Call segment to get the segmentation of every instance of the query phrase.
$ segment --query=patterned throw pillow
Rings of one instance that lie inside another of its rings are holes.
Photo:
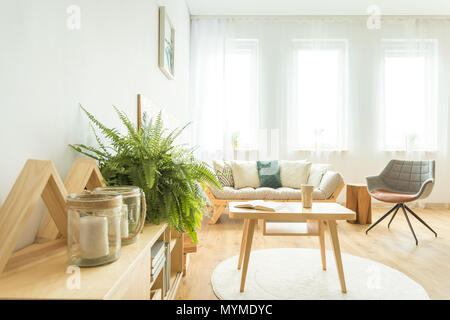
[[[219,181],[222,185],[224,187],[234,187],[235,183],[233,177],[231,164],[227,161],[217,161],[213,160],[213,166],[216,174]]]

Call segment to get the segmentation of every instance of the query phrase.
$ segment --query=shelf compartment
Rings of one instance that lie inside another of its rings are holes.
[[[318,221],[296,222],[274,222],[264,221],[263,235],[268,236],[319,236],[319,225]]]

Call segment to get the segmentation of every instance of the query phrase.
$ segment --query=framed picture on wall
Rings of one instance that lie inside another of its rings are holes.
[[[168,79],[174,79],[174,60],[175,38],[175,30],[167,14],[166,9],[163,5],[159,9],[159,67]]]

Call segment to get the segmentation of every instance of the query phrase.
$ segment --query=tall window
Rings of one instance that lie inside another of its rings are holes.
[[[401,150],[432,151],[437,149],[437,40],[382,40],[381,87],[381,94],[383,134],[383,149],[388,150]]]
[[[347,99],[346,95],[347,87],[347,40],[324,40],[294,40],[293,72],[292,101],[289,110],[291,148],[306,150],[346,150],[346,109]]]
[[[249,40],[233,39],[227,41],[225,59],[225,103],[228,126],[227,124],[228,137],[236,142],[236,146],[240,148],[254,148],[257,146],[258,130],[258,119],[259,119],[258,106],[258,40]]]

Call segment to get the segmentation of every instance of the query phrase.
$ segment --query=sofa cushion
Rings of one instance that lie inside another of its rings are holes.
[[[238,190],[230,187],[225,187],[221,190],[214,188],[211,189],[214,195],[217,199],[232,200],[301,200],[301,190],[297,189],[289,188],[284,187],[275,189],[263,187],[259,188],[243,188]],[[325,200],[326,198],[325,193],[317,187],[313,193],[313,200]]]
[[[330,168],[330,164],[312,164],[311,166],[307,184],[313,185],[315,188],[319,187],[321,181],[323,176],[328,169]]]
[[[278,161],[274,160],[275,161],[257,161],[257,166],[259,179],[260,183],[260,187],[279,188],[281,187],[280,172]]]
[[[234,182],[235,184],[235,189],[239,189],[249,187],[258,188],[260,184],[259,179],[256,161],[231,161]]]
[[[229,161],[221,161],[213,160],[213,167],[215,171],[217,177],[219,181],[222,185],[224,187],[234,187],[234,182],[231,165]]]
[[[282,186],[290,188],[300,189],[302,184],[307,184],[308,178],[310,171],[311,163],[306,160],[300,160],[298,161],[280,161],[280,175]]]
[[[341,175],[337,172],[329,171],[327,171],[322,178],[321,183],[320,181],[319,189],[324,192],[326,198],[329,198],[343,181],[343,179]]]

